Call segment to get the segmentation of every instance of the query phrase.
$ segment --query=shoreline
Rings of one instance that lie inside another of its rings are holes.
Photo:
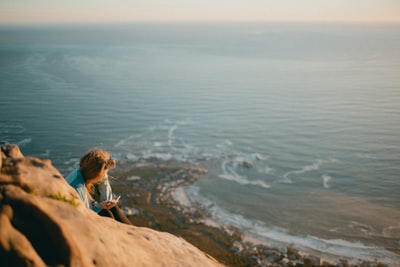
[[[117,166],[110,174],[112,178],[111,183],[115,194],[121,195],[121,205],[130,220],[135,226],[148,227],[160,231],[168,232],[183,238],[227,266],[367,266],[388,266],[376,261],[360,261],[355,264],[339,258],[336,262],[307,253],[299,251],[294,244],[278,247],[257,243],[246,237],[241,230],[233,226],[222,226],[215,223],[205,223],[210,216],[201,205],[188,206],[184,205],[174,197],[175,190],[183,190],[183,187],[193,184],[204,174],[209,170],[200,165],[178,162],[172,160],[164,161],[157,159],[149,159],[134,163],[127,161],[120,161]]]

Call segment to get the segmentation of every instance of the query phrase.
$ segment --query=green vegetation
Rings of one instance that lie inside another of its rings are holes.
[[[67,199],[67,197],[62,195],[61,193],[58,193],[53,195],[50,197],[56,200],[65,202],[69,204],[74,207],[77,207],[79,205],[76,201],[76,198],[74,197],[70,198],[72,199]]]

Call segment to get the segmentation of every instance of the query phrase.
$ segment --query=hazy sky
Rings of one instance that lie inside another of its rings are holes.
[[[114,22],[137,21],[395,21],[400,22],[400,0],[0,0],[0,23],[75,22]]]

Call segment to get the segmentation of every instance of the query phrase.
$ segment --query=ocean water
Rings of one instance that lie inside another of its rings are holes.
[[[77,164],[80,156],[92,147],[102,147],[112,152],[117,159],[135,160],[156,157],[203,164],[210,171],[192,186],[176,190],[176,198],[186,204],[201,202],[212,214],[211,223],[234,225],[244,230],[247,239],[277,246],[294,243],[299,248],[328,258],[377,259],[395,266],[400,260],[400,26],[387,24],[349,24],[219,23],[162,24],[139,23],[120,25],[48,25],[0,26],[0,142],[18,144],[24,154],[47,158],[65,175]],[[249,163],[252,168],[245,168],[244,162]]]

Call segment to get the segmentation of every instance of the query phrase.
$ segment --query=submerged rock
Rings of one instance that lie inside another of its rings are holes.
[[[132,266],[223,266],[214,259],[183,239],[168,233],[160,232],[147,228],[122,224],[109,218],[99,216],[84,206],[74,189],[68,185],[58,170],[54,168],[49,160],[42,160],[31,157],[24,157],[17,146],[5,146],[1,148],[0,193],[0,261],[2,266]]]
[[[253,167],[253,164],[251,162],[247,161],[243,161],[243,165],[244,167],[249,169]]]

